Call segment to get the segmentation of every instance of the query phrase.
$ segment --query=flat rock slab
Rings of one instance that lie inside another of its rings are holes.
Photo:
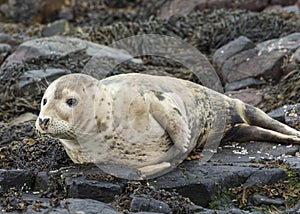
[[[69,198],[60,202],[58,206],[54,207],[53,207],[48,203],[42,203],[40,207],[37,205],[30,205],[24,213],[32,214],[47,213],[63,214],[76,213],[86,213],[93,214],[91,213],[97,214],[95,213],[108,214],[118,214],[123,213],[117,211],[107,204],[102,202],[90,199],[75,199]]]
[[[240,145],[224,145],[208,162],[204,163],[198,160],[186,161],[177,168],[169,173],[163,176],[154,179],[148,180],[148,184],[157,189],[165,189],[171,191],[175,190],[181,195],[188,198],[198,206],[207,207],[210,202],[214,200],[219,191],[224,187],[229,188],[238,186],[243,184],[248,186],[270,184],[286,179],[287,174],[283,169],[275,168],[268,169],[264,164],[257,163],[261,158],[270,159],[287,159],[287,156],[292,156],[289,160],[295,159],[295,155],[299,150],[299,146],[289,146],[258,142],[253,142]],[[123,193],[125,189],[126,180],[113,178],[111,179],[96,166],[91,165],[87,167],[82,166],[62,169],[57,172],[63,180],[63,182],[66,187],[68,196],[78,198],[88,198],[108,202],[113,201],[114,197]],[[154,204],[148,204],[147,207],[152,211],[152,206],[157,205],[156,201]],[[136,199],[135,203],[140,203],[140,200]],[[138,206],[134,203],[133,207]]]

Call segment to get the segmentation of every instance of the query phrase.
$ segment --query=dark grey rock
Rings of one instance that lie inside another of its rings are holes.
[[[7,44],[11,46],[12,47],[14,47],[20,43],[20,41],[23,41],[21,40],[25,38],[21,37],[23,38],[19,37],[18,38],[15,34],[14,36],[8,34],[2,33],[0,33],[0,43],[5,44]]]
[[[291,171],[295,172],[299,174],[300,174],[300,164],[299,160],[300,156],[300,150],[298,150],[298,156],[294,157],[295,156],[289,157],[285,157],[286,162],[291,164]]]
[[[261,204],[270,205],[284,205],[285,201],[282,199],[272,199],[265,196],[258,194],[256,194],[252,196],[253,203],[256,205],[263,205]]]
[[[245,183],[245,186],[250,186],[255,185],[259,186],[267,184],[272,184],[281,180],[283,180],[287,178],[287,174],[283,169],[277,168],[274,168],[270,169],[265,169],[259,170],[255,172],[249,177]]]
[[[116,211],[113,208],[107,204],[95,200],[89,199],[82,200],[80,199],[67,199],[61,202],[61,207],[68,207],[69,211],[69,213],[83,212],[87,214],[97,213],[106,214],[114,214],[121,213]]]
[[[106,214],[119,214],[122,212],[119,212],[114,209],[109,205],[95,200],[89,199],[73,199],[69,198],[60,202],[59,206],[57,207],[53,207],[46,203],[42,204],[47,208],[41,208],[41,210],[37,211],[34,205],[30,205],[27,209],[25,213],[32,214],[36,214],[40,213],[45,214],[65,214],[76,213],[95,214],[99,214],[97,213]]]
[[[34,186],[34,190],[37,191],[42,192],[47,190],[48,189],[48,185],[49,179],[47,172],[38,172],[36,176],[35,184]]]
[[[0,43],[0,53],[2,53],[11,52],[12,48],[9,44]]]
[[[300,48],[298,48],[294,53],[293,59],[296,63],[300,63]]]
[[[79,198],[86,199],[93,199],[98,200],[104,202],[111,202],[114,198],[117,194],[118,195],[122,193],[124,189],[124,185],[122,184],[116,184],[107,182],[103,182],[94,180],[88,180],[82,177],[74,178],[68,177],[65,179],[65,183],[67,188],[67,193],[69,197]]]
[[[56,35],[61,34],[59,35],[66,33],[71,33],[69,32],[74,31],[74,27],[66,20],[65,19],[61,19],[49,24],[43,28],[42,32],[42,36],[45,37],[53,36]]]
[[[10,188],[16,188],[18,189],[24,187],[31,188],[33,185],[34,177],[33,173],[27,170],[21,169],[16,169],[8,170],[0,169],[0,190],[2,191],[6,191]]]
[[[166,213],[170,213],[171,211],[170,207],[165,203],[154,199],[149,199],[141,197],[133,197],[133,198],[130,205],[130,210],[134,212],[142,211],[147,212],[151,212]]]
[[[222,72],[222,68],[224,63],[231,57],[243,51],[254,48],[256,46],[255,45],[252,41],[247,38],[243,36],[240,36],[240,37],[234,40],[223,46],[216,51],[213,56],[213,64],[219,76],[222,80],[224,83],[224,76]]]
[[[266,84],[266,81],[258,79],[252,78],[247,78],[242,80],[229,83],[226,83],[225,86],[225,91],[233,91],[246,88],[249,87],[255,87],[260,86]]]
[[[294,207],[283,212],[285,214],[292,214],[299,213],[300,211],[300,203],[299,203],[294,206]]]
[[[260,51],[268,53],[268,52],[279,51],[286,53],[288,53],[288,51],[295,51],[299,48],[300,44],[300,33],[296,32],[298,33],[293,33],[286,36],[278,39],[268,40],[264,42],[257,44],[257,48],[258,47]]]
[[[290,105],[285,105],[282,107],[280,107],[268,113],[269,116],[273,118],[289,125],[296,128],[299,127],[300,127],[300,103],[296,103],[298,104]]]
[[[18,83],[18,91],[21,95],[25,95],[32,94],[36,93],[36,89],[37,87],[41,87],[41,84],[47,85],[48,84],[59,77],[71,73],[69,70],[57,69],[52,69],[48,68],[50,69],[38,70],[33,70],[24,72],[24,74],[19,78]]]
[[[216,194],[219,188],[226,187],[234,187],[243,184],[251,174],[259,169],[247,166],[235,166],[212,163],[200,164],[196,161],[188,161],[179,166],[181,170],[176,169],[169,173],[163,176],[157,178],[152,181],[149,181],[149,183],[158,189],[164,189],[171,190],[175,189],[179,194],[190,199],[191,201],[200,206],[207,207],[210,202],[215,199]]]

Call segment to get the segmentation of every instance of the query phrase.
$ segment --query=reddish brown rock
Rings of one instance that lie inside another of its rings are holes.
[[[250,78],[262,78],[267,81],[275,82],[279,80],[283,74],[284,62],[285,57],[296,51],[300,44],[300,33],[295,33],[279,39],[270,40],[257,44],[253,49],[247,49],[247,42],[238,42],[238,40],[233,41],[217,50],[213,58],[213,63],[215,66],[219,75],[222,79],[224,83],[230,83]],[[242,44],[244,45],[239,47],[238,44]],[[295,54],[295,58],[297,58],[297,54]]]
[[[275,51],[271,52],[263,52],[257,48],[244,51],[232,57],[225,62],[222,69],[223,75],[226,82],[233,82],[252,77],[262,77],[266,80],[271,80],[278,81],[281,76],[281,67],[285,54],[285,53]]]
[[[244,9],[254,11],[260,11],[264,9],[268,4],[268,0],[240,0],[236,1],[228,0],[174,0],[172,1],[167,3],[162,7],[160,12],[159,13],[158,18],[163,19],[167,19],[171,17],[172,16],[179,16],[186,15],[190,12],[195,10],[214,9],[227,8],[240,9]]]
[[[260,90],[254,89],[243,89],[245,90],[233,91],[229,91],[225,93],[228,96],[232,98],[236,98],[241,100],[246,103],[256,106],[262,102],[263,98],[263,94]]]
[[[58,0],[15,0],[13,1],[4,1],[0,2],[0,11],[6,19],[10,19],[16,22],[22,22],[27,24],[38,23],[45,23],[53,21],[61,18],[68,19],[73,19],[72,8],[72,1]]]
[[[240,37],[218,49],[214,54],[213,57],[213,65],[215,68],[217,72],[217,73],[221,79],[222,82],[225,83],[225,79],[222,70],[222,68],[224,64],[228,59],[237,54],[243,51],[248,50],[255,47],[255,45],[252,41],[247,38],[243,36]]]
[[[279,5],[286,6],[295,4],[297,1],[298,0],[271,0],[270,3],[272,5]]]

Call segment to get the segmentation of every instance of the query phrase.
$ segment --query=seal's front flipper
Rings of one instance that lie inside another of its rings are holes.
[[[300,144],[300,138],[296,136],[292,135],[283,134],[279,132],[267,129],[262,128],[257,126],[252,126],[245,123],[241,123],[243,124],[236,124],[232,129],[227,132],[225,137],[223,139],[224,141],[229,140],[240,142],[255,141],[266,141],[270,142],[287,143],[291,143]],[[234,136],[233,138],[230,136]]]
[[[188,151],[190,145],[191,131],[188,125],[188,121],[186,115],[185,108],[182,100],[176,94],[172,93],[158,93],[160,94],[155,93],[148,94],[149,98],[150,102],[150,110],[153,117],[168,134],[176,147],[183,153]]]

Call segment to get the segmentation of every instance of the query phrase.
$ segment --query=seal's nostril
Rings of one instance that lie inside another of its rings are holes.
[[[43,121],[44,125],[46,126],[48,123],[49,122],[49,118],[45,118]]]
[[[42,126],[46,126],[48,123],[50,119],[48,118],[43,119],[39,118],[39,125]]]

